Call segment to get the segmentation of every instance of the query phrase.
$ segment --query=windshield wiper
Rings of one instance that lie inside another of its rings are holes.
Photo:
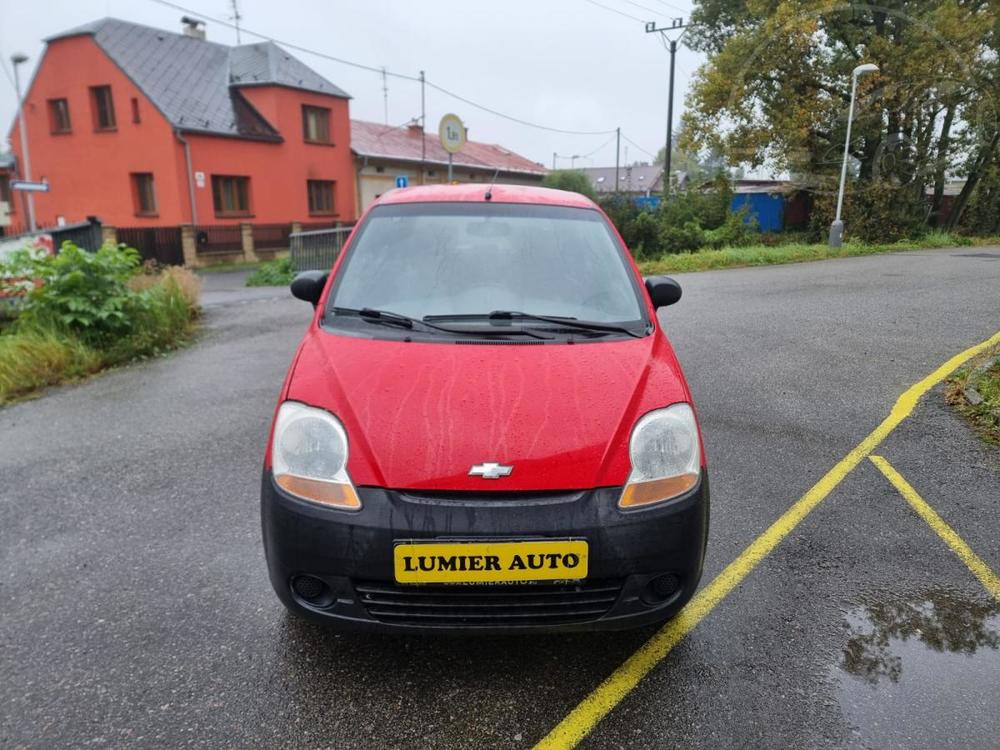
[[[545,322],[564,327],[590,331],[619,332],[638,338],[643,336],[644,334],[627,327],[615,324],[581,320],[571,317],[538,315],[519,311],[496,310],[486,314],[438,315],[424,316],[424,322],[447,319],[460,320],[474,320],[478,319],[497,320],[535,320]]]
[[[492,330],[484,331],[480,329],[474,330],[437,325],[431,322],[390,311],[365,307],[361,309],[335,306],[331,309],[335,314],[354,315],[366,321],[374,324],[391,325],[410,330],[417,326],[425,330],[438,331],[469,336],[503,336],[509,334],[521,334],[536,338],[547,339],[552,337],[540,335],[530,331],[502,331]]]
[[[436,325],[395,312],[371,308],[352,308],[336,306],[330,309],[336,314],[343,315],[355,315],[368,322],[379,324],[392,325],[408,329],[413,329],[415,325],[428,329],[452,332],[449,328]]]

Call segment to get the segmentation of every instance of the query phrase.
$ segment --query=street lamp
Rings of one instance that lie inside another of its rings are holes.
[[[18,66],[28,61],[27,55],[20,53],[16,53],[11,56],[13,67],[18,108],[18,122],[23,160],[23,170],[22,179],[31,181],[30,159],[24,113],[24,107],[21,97]],[[36,228],[35,221],[33,194],[29,191],[26,195],[27,215],[29,226],[29,231],[34,232]]]
[[[879,71],[878,65],[868,63],[860,65],[853,70],[852,79],[852,88],[842,169],[837,208],[836,217],[830,228],[829,247],[841,247],[843,240],[844,224],[841,218],[844,196],[853,118],[858,80],[861,75],[868,73],[874,73]]]

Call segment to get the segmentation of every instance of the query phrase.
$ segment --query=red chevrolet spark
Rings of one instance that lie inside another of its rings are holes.
[[[655,311],[680,299],[680,287],[668,277],[642,279],[619,235],[596,204],[575,193],[528,187],[464,185],[409,188],[385,194],[366,212],[331,272],[305,272],[294,279],[292,293],[315,305],[315,314],[291,364],[273,421],[262,481],[263,536],[272,586],[288,610],[349,628],[390,632],[594,630],[633,627],[669,618],[690,599],[700,578],[708,528],[709,490],[704,450],[689,388]]]

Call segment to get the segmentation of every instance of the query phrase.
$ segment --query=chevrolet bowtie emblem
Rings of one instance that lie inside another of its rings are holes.
[[[497,479],[510,475],[513,469],[513,465],[503,465],[493,462],[488,462],[476,465],[470,467],[469,476],[479,476],[485,479]]]

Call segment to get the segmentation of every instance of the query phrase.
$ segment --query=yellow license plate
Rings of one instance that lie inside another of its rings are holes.
[[[394,548],[394,562],[395,578],[398,583],[486,583],[585,579],[588,571],[588,543],[584,540],[547,540],[538,541],[510,542],[506,541],[430,543],[420,542],[398,542]]]

